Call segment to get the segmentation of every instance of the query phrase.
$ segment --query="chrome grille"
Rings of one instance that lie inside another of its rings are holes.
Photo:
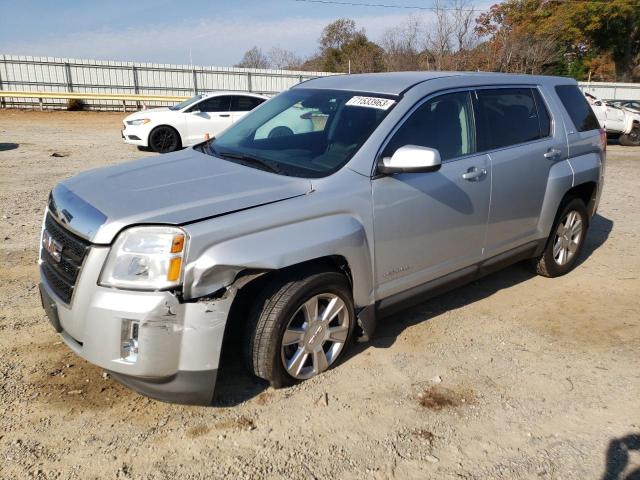
[[[48,285],[59,298],[69,305],[71,301],[74,289],[85,257],[90,247],[90,243],[67,230],[54,219],[51,214],[47,214],[45,221],[45,231],[61,246],[59,262],[55,260],[46,249],[41,247],[41,272]]]

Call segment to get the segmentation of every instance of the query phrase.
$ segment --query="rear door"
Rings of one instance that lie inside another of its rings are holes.
[[[540,238],[538,224],[551,167],[556,163],[567,158],[567,146],[565,133],[561,122],[553,126],[547,105],[537,87],[506,87],[498,88],[476,89],[475,104],[479,150],[487,153],[491,160],[492,170],[491,206],[487,231],[486,256],[490,257]]]
[[[232,119],[230,110],[231,96],[225,95],[207,98],[191,107],[186,114],[187,138],[185,145],[192,145],[204,141],[207,134],[211,137],[215,137],[232,123]]]
[[[620,132],[624,131],[625,127],[625,113],[621,108],[613,106],[606,104],[606,121],[605,125],[607,131],[616,132]]]
[[[236,95],[232,97],[231,104],[231,114],[232,122],[235,122],[241,118],[249,112],[265,101],[265,100],[260,98],[249,96]]]
[[[490,195],[491,176],[488,155],[476,153],[472,103],[470,91],[462,91],[436,96],[421,103],[397,129],[383,150],[383,156],[391,156],[400,146],[416,145],[438,149],[443,164],[438,171],[426,173],[403,173],[390,176],[380,176],[372,180],[377,296],[380,300],[477,263],[481,259],[485,237]]]

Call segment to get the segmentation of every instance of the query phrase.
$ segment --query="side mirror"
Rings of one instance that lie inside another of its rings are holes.
[[[441,159],[438,150],[431,148],[413,145],[406,145],[396,150],[391,157],[385,157],[380,160],[378,164],[378,172],[389,175],[397,173],[414,172],[414,173],[425,172],[431,172],[439,170],[441,166]]]

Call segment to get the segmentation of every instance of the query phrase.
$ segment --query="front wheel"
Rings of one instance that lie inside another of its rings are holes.
[[[582,200],[574,198],[561,207],[542,255],[535,260],[535,269],[538,274],[548,277],[556,277],[566,274],[574,268],[584,243],[589,223],[589,216],[585,205]]]
[[[149,147],[154,151],[160,153],[167,153],[175,151],[181,147],[181,141],[179,133],[174,128],[167,126],[160,126],[152,130],[149,136]]]
[[[288,386],[313,377],[334,366],[342,356],[351,339],[355,323],[355,316],[349,283],[343,274],[335,272],[318,272],[307,275],[293,274],[275,281],[260,296],[250,320],[247,334],[246,355],[250,369],[258,376],[269,381],[274,388]]]
[[[640,146],[640,124],[634,123],[632,130],[628,134],[624,134],[620,135],[619,139],[619,143],[624,146]]]

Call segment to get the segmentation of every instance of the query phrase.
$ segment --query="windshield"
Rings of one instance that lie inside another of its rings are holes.
[[[233,125],[202,150],[207,153],[256,168],[265,168],[280,174],[303,177],[321,177],[337,171],[353,156],[384,118],[395,103],[392,98],[341,91],[301,89],[292,89],[274,97]]]
[[[202,99],[204,95],[197,95],[190,98],[179,103],[169,107],[170,110],[180,110],[187,107],[192,104]]]

